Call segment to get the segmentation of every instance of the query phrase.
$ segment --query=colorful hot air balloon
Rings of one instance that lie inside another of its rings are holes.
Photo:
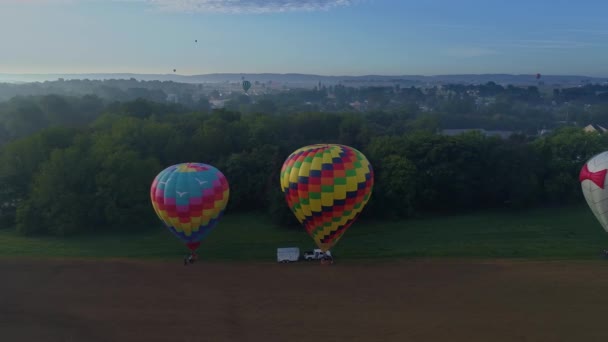
[[[250,89],[251,85],[250,81],[245,80],[245,81],[242,82],[242,86],[244,91],[246,92]]]
[[[156,213],[170,231],[182,241],[194,253],[199,246],[202,239],[215,227],[222,216],[229,199],[229,186],[228,182],[222,173],[212,166],[200,163],[183,163],[168,167],[157,175],[152,184],[150,192],[152,204]]]
[[[319,144],[303,147],[293,152],[283,164],[280,177],[281,187],[290,208],[320,249],[326,251],[333,247],[357,218],[370,198],[374,181],[372,166],[363,154],[357,150],[348,146],[331,144]]]
[[[590,208],[604,229],[608,232],[608,185],[606,181],[606,177],[608,170],[608,151],[599,154],[591,158],[583,167],[579,175],[579,179],[585,199]]]

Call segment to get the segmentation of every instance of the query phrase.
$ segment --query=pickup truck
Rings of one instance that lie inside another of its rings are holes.
[[[330,251],[325,252],[325,253],[320,249],[314,249],[313,251],[309,251],[305,252],[303,256],[306,261],[316,260],[320,260],[325,258],[327,257],[331,258],[332,256]]]

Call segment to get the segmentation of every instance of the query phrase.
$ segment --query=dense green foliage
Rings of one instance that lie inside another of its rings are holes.
[[[474,85],[449,84],[441,86],[407,87],[398,83],[389,86],[349,87],[341,84],[319,85],[311,89],[298,88],[292,89],[272,87],[255,81],[248,95],[243,93],[240,82],[224,83],[189,84],[166,81],[140,81],[133,79],[90,80],[63,80],[38,83],[12,84],[0,83],[0,100],[11,100],[0,106],[0,141],[32,133],[37,128],[60,122],[72,124],[88,122],[99,114],[102,102],[126,102],[141,99],[157,103],[176,102],[181,107],[193,111],[207,111],[215,105],[246,114],[256,113],[275,114],[310,112],[364,112],[407,113],[413,127],[436,129],[480,128],[495,130],[508,130],[534,134],[543,129],[551,129],[564,125],[578,124],[584,126],[591,123],[608,126],[608,85],[588,84],[580,87],[566,88],[541,85],[525,87],[503,86],[492,82]],[[28,101],[22,96],[37,96],[37,101]],[[73,96],[84,96],[81,100]],[[75,118],[74,113],[82,114]]]
[[[304,145],[316,143],[343,143],[361,150],[374,165],[376,185],[371,200],[361,219],[393,219],[495,208],[516,208],[561,204],[580,203],[582,199],[577,179],[578,172],[586,159],[608,147],[608,135],[584,133],[580,127],[562,128],[547,136],[537,137],[521,134],[502,139],[474,132],[453,136],[437,134],[438,122],[443,116],[420,112],[418,105],[409,108],[404,101],[400,110],[357,112],[330,112],[298,111],[286,105],[302,92],[285,93],[282,103],[271,98],[243,99],[242,112],[228,109],[194,111],[180,105],[151,102],[143,99],[127,102],[107,102],[94,96],[64,97],[54,95],[14,98],[0,105],[0,126],[4,133],[0,161],[0,227],[14,227],[23,234],[67,235],[87,231],[118,229],[133,231],[156,226],[158,221],[149,203],[148,189],[155,175],[168,165],[189,161],[210,163],[222,170],[230,182],[231,194],[228,213],[255,211],[269,215],[278,223],[288,227],[297,223],[285,204],[278,183],[281,164],[292,151]],[[530,109],[539,100],[538,90],[504,87],[489,84],[475,91],[501,95],[509,105],[526,100]],[[461,107],[461,113],[478,117],[483,111],[472,109],[463,95],[472,89],[454,86],[442,89],[447,94],[442,101],[451,101],[449,112]],[[334,93],[344,92],[348,96],[365,96],[375,103],[391,104],[391,99],[384,88],[354,89],[335,86],[330,90]],[[407,99],[425,101],[429,98],[418,89],[390,90]],[[327,90],[317,89],[308,92],[311,101],[325,98]]]

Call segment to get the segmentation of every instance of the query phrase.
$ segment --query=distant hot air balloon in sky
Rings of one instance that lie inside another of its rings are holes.
[[[541,78],[541,74],[539,73],[536,74],[536,79],[540,79]]]
[[[246,92],[250,89],[251,85],[250,81],[245,80],[245,81],[242,82],[242,86],[244,91]]]
[[[359,151],[349,146],[332,144],[318,144],[303,147],[293,152],[285,161],[282,167],[280,178],[281,187],[288,205],[299,221],[321,250],[326,251],[333,247],[357,218],[370,198],[374,181],[372,166],[364,155]]]
[[[173,69],[173,72],[176,72],[176,69]]]
[[[608,232],[608,182],[606,182],[606,177],[608,170],[608,151],[599,154],[591,158],[582,168],[579,175],[579,179],[585,199],[591,210],[604,229]]]
[[[150,191],[151,202],[156,213],[167,228],[193,252],[199,247],[201,240],[205,237],[215,228],[222,216],[229,199],[229,183],[219,170],[212,166],[200,163],[183,163],[168,167],[159,173],[153,181]]]
[[[195,43],[199,42],[197,41],[199,40],[195,40]]]

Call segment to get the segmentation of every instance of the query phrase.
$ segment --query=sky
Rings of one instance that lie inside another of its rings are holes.
[[[484,73],[579,75],[608,77],[608,1],[600,0],[271,0],[0,0],[0,73],[174,73],[186,75],[213,73],[301,73],[325,75],[424,75]]]

